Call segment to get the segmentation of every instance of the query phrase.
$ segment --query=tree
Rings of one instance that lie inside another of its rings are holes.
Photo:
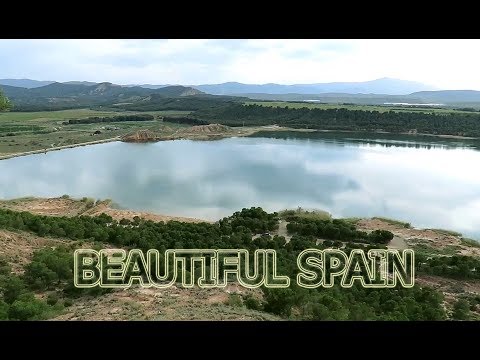
[[[459,299],[454,305],[453,309],[452,318],[456,320],[468,320],[470,317],[470,306],[468,302],[464,299]]]
[[[1,299],[0,302],[0,321],[3,320],[8,320],[9,305],[3,301]]]
[[[0,277],[0,291],[3,295],[3,299],[6,303],[10,304],[14,302],[21,294],[25,292],[25,285],[22,279],[17,276],[13,275],[5,275]]]
[[[6,258],[2,257],[0,257],[0,275],[9,275],[11,272],[11,268]]]
[[[4,95],[1,89],[0,90],[0,111],[2,111],[9,110],[11,107],[11,103],[8,98]]]
[[[34,320],[43,319],[44,315],[48,309],[48,305],[40,300],[35,299],[32,293],[22,294],[10,307],[9,312],[9,318],[13,320]]]

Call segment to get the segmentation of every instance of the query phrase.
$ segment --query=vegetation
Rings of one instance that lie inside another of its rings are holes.
[[[319,238],[333,240],[354,242],[358,242],[378,244],[386,244],[393,239],[393,235],[391,232],[384,230],[377,230],[373,231],[369,234],[363,231],[356,230],[356,227],[350,222],[340,219],[326,220],[318,220],[292,216],[289,220],[292,221],[287,225],[287,229],[290,234],[296,234],[302,236],[313,236]]]
[[[173,134],[179,127],[183,127],[186,125],[171,123],[166,125],[161,121],[148,121],[151,117],[158,118],[165,116],[184,116],[189,112],[181,111],[165,111],[134,113],[130,112],[114,111],[96,111],[88,109],[77,109],[72,110],[37,112],[0,112],[0,155],[5,154],[47,149],[52,147],[72,145],[94,141],[110,139],[128,134],[138,130],[149,130],[167,136]],[[84,123],[83,119],[100,118],[102,122],[93,122],[89,120]],[[67,125],[61,124],[73,120],[71,124]],[[100,134],[92,135],[95,131],[100,131]],[[111,122],[110,118],[117,118]],[[129,118],[131,121],[122,121]]]
[[[438,107],[415,105],[404,106],[396,105],[384,105],[362,104],[361,103],[332,101],[328,102],[285,101],[249,101],[244,103],[246,105],[256,105],[268,107],[298,108],[321,109],[329,109],[344,108],[348,110],[357,110],[385,112],[393,111],[398,112],[412,112],[435,113],[439,114],[446,113],[478,112],[478,110],[471,108],[457,108],[455,109],[447,107]]]
[[[119,122],[132,121],[151,121],[155,119],[153,115],[145,114],[139,114],[135,115],[124,115],[105,117],[91,117],[80,119],[71,119],[62,123],[63,125],[82,124],[87,124]]]
[[[323,220],[331,220],[332,218],[331,214],[325,211],[319,210],[305,210],[299,207],[295,210],[286,210],[279,212],[279,216],[284,219],[289,220],[293,218],[295,219],[300,218],[312,219]]]
[[[454,245],[448,245],[442,248],[434,247],[428,245],[423,243],[419,244],[416,244],[411,247],[415,250],[415,254],[418,255],[420,254],[429,256],[434,255],[447,255],[449,256],[457,254],[461,248],[460,246]]]
[[[450,236],[461,237],[462,235],[461,233],[450,230],[440,229],[430,229],[439,233]]]
[[[104,214],[97,217],[80,216],[74,217],[49,217],[0,209],[0,228],[29,231],[39,235],[98,242],[107,242],[119,247],[131,247],[164,251],[169,248],[247,248],[251,253],[258,248],[277,248],[278,258],[278,272],[295,278],[297,269],[296,260],[299,252],[308,247],[324,248],[328,246],[338,247],[343,245],[339,240],[355,240],[360,237],[365,241],[371,242],[371,248],[377,248],[391,237],[391,233],[378,231],[368,235],[357,230],[351,223],[336,219],[330,220],[306,219],[299,217],[290,229],[295,234],[286,247],[284,237],[264,235],[277,227],[278,214],[265,212],[260,207],[240,210],[216,223],[185,223],[173,221],[166,223],[157,223],[137,218],[119,222]],[[263,289],[264,301],[248,297],[240,299],[233,296],[228,300],[232,305],[258,309],[289,318],[326,320],[330,319],[415,320],[440,320],[446,317],[442,304],[441,294],[429,288],[366,289],[357,284],[348,290],[335,286],[330,289],[303,289],[294,284],[285,289]],[[46,303],[23,294],[33,291],[60,291],[57,297],[68,299],[85,293],[71,285],[72,267],[72,249],[59,247],[55,249],[44,249],[36,252],[23,277],[8,275],[8,281],[3,281],[0,299],[0,313],[11,319],[30,319],[41,318],[57,307],[63,306],[53,295],[47,297]],[[327,244],[316,245],[314,237],[317,233],[334,240]],[[88,294],[95,296],[102,294],[106,291],[97,287],[89,290]],[[347,242],[347,250],[364,245]],[[252,241],[252,235],[256,233],[265,234]],[[64,300],[65,307],[72,302]]]
[[[11,108],[11,104],[9,100],[3,93],[1,89],[0,90],[0,111],[4,111],[9,109]]]
[[[208,122],[201,120],[191,118],[187,117],[163,117],[163,122],[177,123],[179,124],[198,125],[205,125],[209,124]]]
[[[345,108],[320,109],[316,108],[307,108],[269,107],[254,105],[231,104],[224,106],[200,110],[193,113],[192,118],[208,121],[213,121],[232,126],[258,126],[275,124],[295,128],[361,131],[385,131],[395,133],[413,132],[418,133],[456,135],[480,137],[480,114],[453,112],[440,114],[419,112],[399,112],[391,111],[385,112],[362,110],[349,110]]]
[[[473,247],[480,248],[480,242],[477,241],[472,239],[466,238],[461,238],[461,242],[466,245],[469,246]]]
[[[384,217],[373,217],[373,219],[377,219],[388,223],[394,225],[399,225],[405,228],[411,228],[411,224],[407,222],[404,222],[397,220]]]
[[[25,282],[24,278],[11,273],[11,269],[5,259],[0,259],[0,320],[35,320],[46,319],[59,312],[64,307],[56,302],[55,303],[51,297],[47,302],[40,300],[35,297],[31,287]]]
[[[468,320],[470,317],[470,305],[468,301],[464,299],[458,299],[454,305],[453,309],[452,318],[456,320]]]
[[[171,110],[175,110],[192,111],[204,109],[209,109],[229,104],[240,103],[245,99],[241,98],[205,95],[199,96],[192,96],[177,98],[171,98],[158,95],[152,94],[148,101],[136,102],[130,104],[118,105],[117,107],[125,110],[136,111],[148,111]]]
[[[28,89],[10,86],[1,86],[7,95],[17,104],[16,110],[21,111],[47,111],[88,107],[93,107],[120,106],[137,102],[141,104],[150,102],[150,97],[169,99],[179,99],[182,103],[184,98],[194,97],[203,93],[192,88],[180,86],[168,86],[157,89],[149,89],[135,86],[131,87],[124,87],[108,83],[95,84],[91,85],[79,84],[73,84],[54,83],[40,87]]]
[[[429,274],[458,279],[480,279],[480,259],[475,257],[460,255],[431,257],[423,254],[417,254],[416,259],[417,271]]]

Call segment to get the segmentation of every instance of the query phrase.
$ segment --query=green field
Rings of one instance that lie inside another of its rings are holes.
[[[187,115],[189,111],[165,111],[143,112],[141,114],[151,114],[157,118],[152,121],[140,121],[85,124],[63,125],[62,122],[71,119],[77,119],[91,117],[106,117],[131,114],[136,114],[137,112],[96,111],[87,109],[38,112],[10,112],[0,113],[0,155],[46,149],[53,147],[63,146],[113,138],[142,129],[147,129],[168,134],[182,125],[172,123],[164,124],[161,120],[161,116]],[[93,135],[98,130],[101,134]],[[111,130],[105,128],[112,128]]]
[[[362,105],[348,104],[350,105],[334,104],[315,103],[307,102],[297,102],[275,101],[249,101],[244,103],[246,105],[252,104],[269,107],[280,107],[284,108],[288,106],[290,108],[327,109],[331,109],[342,108],[350,110],[376,111],[381,112],[395,111],[396,112],[414,112],[435,113],[439,114],[444,113],[471,113],[473,112],[444,108],[424,108],[406,107],[392,106],[370,105]]]

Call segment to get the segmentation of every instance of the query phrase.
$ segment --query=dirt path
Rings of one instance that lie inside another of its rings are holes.
[[[399,236],[394,236],[390,243],[387,247],[393,249],[403,250],[408,248],[408,246],[404,238]]]
[[[283,236],[286,240],[287,244],[290,241],[292,236],[288,235],[287,226],[287,221],[283,220],[280,220],[278,229],[277,233],[279,236]]]

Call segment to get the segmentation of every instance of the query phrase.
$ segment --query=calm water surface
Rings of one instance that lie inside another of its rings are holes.
[[[385,216],[407,221],[418,227],[437,227],[455,230],[480,240],[480,152],[475,142],[439,140],[427,137],[405,137],[381,135],[351,134],[265,133],[248,138],[234,138],[207,142],[183,140],[161,142],[149,144],[110,143],[70,149],[0,161],[0,198],[31,196],[51,197],[66,194],[76,197],[110,198],[124,208],[216,220],[244,207],[260,206],[269,211],[298,207],[323,209],[338,217],[361,216]]]

